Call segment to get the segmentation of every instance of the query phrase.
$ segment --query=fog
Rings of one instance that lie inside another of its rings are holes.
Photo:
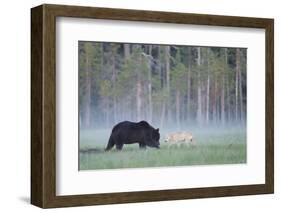
[[[160,129],[161,139],[169,132],[182,131],[188,131],[197,135],[210,134],[222,134],[228,132],[246,132],[247,102],[246,67],[247,61],[247,49],[241,48],[185,46],[145,44],[136,44],[101,42],[79,41],[79,120],[80,138],[83,144],[85,134],[89,136],[87,141],[99,134],[105,135],[103,141],[107,140],[113,127],[120,122],[125,121],[138,122],[144,120],[154,127]]]

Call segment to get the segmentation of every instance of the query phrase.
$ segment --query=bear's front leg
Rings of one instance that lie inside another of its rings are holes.
[[[123,143],[118,143],[120,144],[116,144],[116,149],[120,151],[121,151],[123,147]]]
[[[146,145],[143,143],[139,143],[139,148],[142,149],[146,149]]]

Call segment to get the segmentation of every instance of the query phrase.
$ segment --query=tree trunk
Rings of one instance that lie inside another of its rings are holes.
[[[134,116],[131,109],[128,114],[128,109],[132,107],[131,105],[132,103],[132,94],[128,94],[128,97],[126,97],[122,104],[125,107],[122,107],[122,111],[123,117],[122,115],[123,119],[121,120],[133,120],[134,118]],[[123,44],[124,54],[124,58],[126,64],[130,58],[131,53],[130,50],[130,44]],[[135,102],[134,99],[133,102]]]
[[[238,47],[236,50],[236,72],[235,89],[235,119],[237,123],[238,121],[238,103],[239,105],[238,100],[239,102],[238,98],[239,86],[238,88],[239,83],[239,79],[240,65],[240,51]]]
[[[107,127],[111,126],[109,124],[109,118],[110,118],[109,114],[110,116],[109,111],[109,101],[107,96],[105,102],[106,100],[106,127]]]
[[[226,119],[228,123],[231,122],[232,118],[231,117],[231,110],[230,97],[230,93],[229,78],[228,61],[228,57],[227,48],[225,48],[225,57],[226,71],[225,75],[226,83],[226,110],[227,116],[226,116],[227,118]]]
[[[213,107],[213,123],[216,124],[217,122],[217,80],[215,76],[214,78],[214,92]]]
[[[222,76],[222,88],[221,93],[222,91],[221,98],[221,122],[223,126],[225,123],[225,84],[224,86],[225,82],[224,76]]]
[[[244,111],[243,102],[242,87],[242,79],[241,68],[240,64],[241,64],[240,60],[240,56],[241,54],[239,49],[239,55],[238,53],[239,61],[239,97],[240,101],[239,99],[240,103],[240,121],[243,122],[244,118]]]
[[[158,51],[157,66],[157,70],[159,75],[161,91],[162,91],[162,93],[165,88],[164,74],[163,74],[161,58],[161,47],[159,44],[157,49]],[[159,121],[160,125],[160,129],[161,128],[163,127],[166,115],[166,106],[165,102],[166,102],[164,94],[162,94],[161,102],[160,117]]]
[[[142,106],[142,83],[141,81],[140,70],[135,70],[136,74],[136,120],[139,121],[141,120],[141,116],[142,116],[141,112]],[[137,67],[139,67],[141,63],[141,58],[139,57],[136,62],[138,64]],[[140,48],[140,45],[135,45],[135,48]]]
[[[124,44],[124,56],[125,60],[128,60],[130,56],[130,44]]]
[[[90,63],[88,54],[86,54],[86,92],[85,97],[86,95],[85,106],[85,115],[84,113],[85,119],[84,118],[85,123],[85,128],[89,128],[91,124],[91,78],[90,67]]]
[[[162,128],[164,124],[165,119],[166,107],[165,100],[162,101],[161,113],[160,124],[160,128]]]
[[[164,76],[162,70],[161,54],[161,47],[159,44],[158,49],[158,55],[157,64],[157,68],[159,76],[161,89],[163,90],[164,86]]]
[[[230,100],[230,92],[229,83],[229,79],[227,79],[226,90],[227,94],[226,98],[227,96],[227,122],[231,122],[232,120],[231,112],[232,112]]]
[[[210,69],[209,71],[210,67],[209,54],[209,47],[207,50],[207,87],[206,102],[206,123],[208,126],[209,122],[209,108],[210,92]]]
[[[177,126],[179,129],[180,125],[180,92],[177,88],[176,95],[176,120]]]
[[[172,121],[171,120],[171,115],[170,98],[170,46],[165,46],[165,63],[166,79],[167,96],[167,105],[168,109],[167,107],[168,113],[168,122]]]
[[[190,120],[189,115],[190,117],[190,109],[191,103],[190,105],[191,99],[191,69],[192,57],[191,53],[192,55],[191,49],[192,51],[191,47],[188,47],[188,62],[187,79],[187,115],[186,115],[188,123]]]
[[[148,120],[151,124],[152,120],[153,113],[152,96],[152,75],[151,62],[149,58],[148,61]],[[150,56],[152,57],[152,45],[149,45],[149,51],[148,49],[149,55]]]
[[[198,57],[197,61],[198,69],[197,76],[198,80],[197,97],[197,102],[198,100],[197,107],[197,121],[200,126],[202,123],[202,96],[201,91],[202,93],[201,88],[201,78],[200,74],[201,70],[200,71],[201,67],[201,49],[202,48],[198,47]]]
[[[142,88],[141,83],[139,78],[137,79],[136,90],[136,97],[137,113],[137,121],[140,121],[141,119],[141,104],[142,106],[141,98]]]
[[[225,123],[225,72],[227,68],[227,48],[224,48],[225,64],[224,68],[222,72],[222,88],[221,93],[222,91],[221,96],[221,121],[223,126]]]
[[[112,76],[113,90],[114,94],[113,95],[113,113],[114,123],[118,122],[117,121],[117,99],[115,91],[116,91],[116,82],[117,74],[116,67],[115,62],[116,64],[115,58],[114,51],[115,53],[114,49],[114,47],[115,49],[114,44],[111,45],[112,51],[111,58],[112,66],[111,64],[112,68]]]

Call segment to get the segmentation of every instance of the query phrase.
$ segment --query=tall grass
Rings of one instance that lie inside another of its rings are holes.
[[[194,137],[197,145],[193,147],[182,145],[180,147],[174,146],[169,147],[166,143],[161,142],[161,149],[148,148],[144,150],[140,150],[138,144],[124,145],[123,151],[116,151],[114,147],[110,152],[103,152],[111,131],[103,130],[98,132],[89,132],[85,131],[80,134],[80,149],[79,158],[80,170],[108,169],[127,168],[159,167],[176,166],[199,165],[230,164],[246,163],[246,133],[242,131],[230,131],[226,132],[218,131],[211,131],[202,133],[195,131]],[[162,137],[160,141],[164,141]]]

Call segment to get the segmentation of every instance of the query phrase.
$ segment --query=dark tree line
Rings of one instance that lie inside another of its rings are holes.
[[[135,121],[146,120],[160,125],[160,127],[175,126],[180,127],[186,125],[209,125],[244,124],[246,120],[246,61],[247,53],[245,48],[200,47],[186,46],[139,44],[107,43],[85,42],[79,41],[79,112],[80,124],[81,128],[102,127],[110,127],[120,121],[126,120]]]

